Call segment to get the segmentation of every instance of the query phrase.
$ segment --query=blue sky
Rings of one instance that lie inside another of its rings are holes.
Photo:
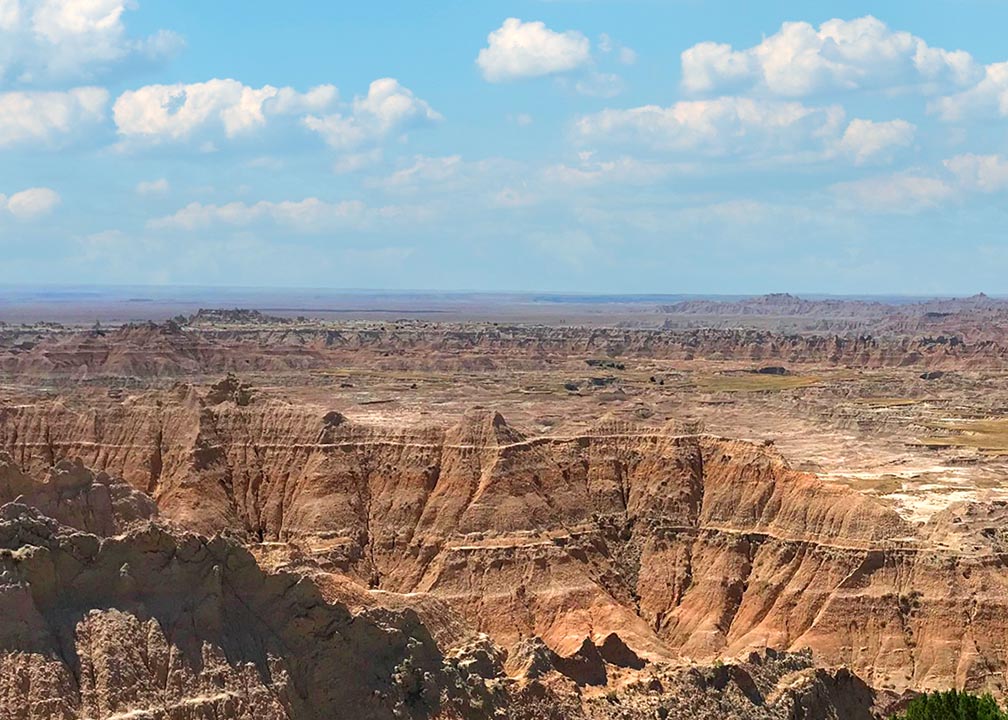
[[[491,1],[331,3],[292,1],[0,0],[0,247],[6,283],[167,284],[518,291],[751,293],[768,292],[955,294],[1008,291],[1008,51],[1004,43],[1008,2],[997,0],[907,2]]]

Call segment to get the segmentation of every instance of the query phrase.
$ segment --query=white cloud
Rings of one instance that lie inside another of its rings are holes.
[[[937,207],[955,196],[955,188],[943,180],[938,178],[908,172],[835,184],[830,188],[842,208],[857,210],[884,213],[909,214]]]
[[[221,227],[253,230],[273,227],[306,234],[320,234],[345,230],[362,230],[382,222],[412,225],[429,218],[430,214],[426,209],[403,206],[371,207],[358,200],[330,202],[311,197],[298,201],[260,201],[255,203],[233,202],[221,205],[193,202],[171,215],[150,220],[147,224],[148,230],[178,230],[191,232]]]
[[[316,198],[308,198],[303,200],[278,202],[262,201],[252,204],[234,202],[223,205],[192,203],[170,216],[155,219],[148,222],[149,229],[174,229],[190,231],[221,225],[235,227],[246,227],[266,221],[303,231],[318,232],[340,226],[352,225],[363,220],[367,212],[366,206],[360,201],[347,201],[336,203],[329,203]]]
[[[614,160],[596,161],[591,153],[583,153],[579,163],[573,165],[559,164],[547,167],[543,172],[543,178],[549,186],[557,185],[572,186],[587,186],[605,183],[619,183],[635,185],[647,185],[658,181],[670,175],[676,168],[668,164],[645,162],[629,157],[621,157]]]
[[[916,126],[904,120],[877,122],[861,119],[854,119],[848,126],[839,143],[840,150],[853,157],[856,163],[860,164],[881,158],[888,158],[894,149],[911,145],[916,134]]]
[[[102,88],[86,87],[62,92],[14,92],[0,93],[0,148],[26,142],[37,142],[54,145],[63,137],[103,120],[109,99],[107,91]]]
[[[443,211],[462,202],[471,208],[490,197],[492,203],[496,205],[495,195],[502,187],[523,181],[527,176],[528,170],[523,164],[495,157],[472,161],[468,161],[457,155],[431,157],[417,154],[408,164],[403,165],[386,177],[369,179],[364,185],[400,194],[423,194]]]
[[[618,60],[621,64],[628,65],[632,65],[636,63],[637,57],[637,53],[631,48],[617,44],[607,33],[603,33],[599,36],[598,45],[598,49],[603,53],[607,54],[615,52]]]
[[[366,152],[358,153],[353,153],[341,156],[333,164],[332,170],[335,174],[339,175],[355,173],[377,164],[382,160],[383,154],[380,148],[375,148]]]
[[[137,184],[136,189],[137,194],[142,195],[155,195],[167,193],[170,188],[169,182],[164,178],[148,181],[142,181]]]
[[[349,112],[324,115],[309,115],[302,120],[307,128],[317,133],[333,148],[349,149],[379,140],[390,135],[403,133],[415,127],[441,120],[442,116],[431,108],[428,103],[419,98],[393,78],[384,78],[371,82],[367,96],[355,98]]]
[[[1003,190],[1008,190],[1008,158],[997,155],[986,155],[965,154],[956,156],[945,161],[945,166],[957,179],[963,188],[988,193],[997,192]]]
[[[395,172],[390,176],[381,180],[379,184],[387,189],[393,189],[444,182],[457,177],[463,166],[461,156],[437,157],[416,156],[412,165]]]
[[[863,89],[894,89],[912,86],[926,92],[935,92],[950,87],[964,87],[976,82],[982,71],[969,53],[930,47],[924,40],[907,32],[893,31],[884,23],[870,15],[852,20],[832,19],[816,28],[805,22],[785,22],[779,31],[751,48],[736,50],[729,45],[710,42],[697,44],[682,53],[683,86],[691,92],[718,92],[741,88],[753,88],[781,96],[797,97],[824,92]]]
[[[267,85],[256,89],[233,79],[213,79],[202,83],[147,86],[123,93],[115,102],[113,112],[118,132],[127,139],[145,139],[153,142],[186,140],[198,134],[222,130],[226,137],[231,138],[264,127],[270,118],[324,109],[336,100],[337,92],[333,86],[323,85],[302,93],[288,87],[280,88]]]
[[[735,97],[726,97],[709,100],[683,101],[668,107],[646,106],[622,110],[610,109],[580,118],[575,125],[576,134],[583,140],[639,144],[651,149],[678,152],[696,152],[709,155],[756,155],[766,153],[782,153],[798,156],[810,149],[821,152],[823,144],[838,137],[843,125],[845,112],[839,106],[809,107],[796,102],[765,101]]]
[[[112,65],[130,59],[156,59],[175,52],[183,43],[179,35],[163,30],[147,38],[139,39],[129,37],[123,22],[124,13],[136,5],[128,0],[0,0],[0,79],[12,79],[20,83],[32,83],[71,78],[91,77]]]
[[[985,69],[983,78],[973,87],[959,93],[935,100],[932,107],[942,119],[948,121],[959,121],[973,118],[1000,117],[1008,117],[1008,61],[989,65]]]
[[[877,122],[861,119],[846,121],[844,109],[838,105],[808,106],[798,102],[727,96],[708,100],[681,101],[668,107],[648,106],[626,109],[609,109],[577,119],[574,134],[583,141],[641,147],[654,151],[721,157],[773,158],[779,160],[814,162],[846,156],[858,163],[890,159],[895,149],[911,145],[917,128],[904,120]]]
[[[507,18],[500,28],[488,34],[488,46],[480,51],[476,61],[485,79],[490,82],[500,82],[569,71],[587,64],[590,59],[590,41],[581,33],[576,31],[556,32],[549,29],[541,22],[524,22],[517,18]]]
[[[17,219],[24,220],[29,220],[49,213],[61,203],[61,197],[57,192],[48,188],[30,188],[14,194],[8,198],[0,194],[0,210],[5,210]]]

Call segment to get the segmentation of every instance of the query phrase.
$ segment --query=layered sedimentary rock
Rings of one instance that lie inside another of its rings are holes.
[[[60,463],[42,482],[20,473],[3,457],[3,490],[17,492],[17,501],[0,504],[0,716],[14,720],[204,720],[292,720],[382,718],[604,720],[667,717],[828,720],[873,718],[885,701],[849,672],[815,669],[810,654],[752,653],[743,663],[690,668],[648,664],[612,633],[599,646],[586,639],[576,653],[561,657],[536,637],[519,643],[510,656],[482,635],[444,655],[415,612],[377,607],[356,615],[327,600],[312,581],[298,574],[265,572],[234,539],[200,537],[157,524],[152,505],[138,501],[144,495],[76,464]],[[74,528],[42,513],[33,500],[79,525]],[[605,695],[583,693],[582,687],[613,684]],[[118,502],[94,502],[110,485]],[[104,530],[81,531],[97,519]],[[128,526],[128,531],[109,536],[103,532]]]
[[[165,393],[148,393],[100,410],[75,409],[56,402],[0,408],[0,445],[23,471],[40,475],[63,458],[77,457],[153,496],[163,517],[200,533],[231,532],[274,564],[324,578],[342,578],[360,588],[429,598],[450,608],[471,630],[486,632],[500,647],[513,648],[536,636],[558,657],[569,658],[611,645],[649,663],[742,656],[755,649],[812,650],[817,664],[848,666],[875,685],[916,688],[955,685],[1005,692],[1007,592],[1001,506],[971,506],[937,515],[927,527],[907,523],[888,507],[869,497],[792,470],[769,446],[607,422],[576,436],[526,436],[492,412],[475,412],[450,427],[391,427],[360,423],[321,408],[249,399],[231,385],[205,393],[184,385]]]
[[[444,370],[483,370],[496,367],[531,367],[553,358],[605,355],[681,361],[704,359],[793,364],[810,363],[831,366],[866,368],[917,366],[928,368],[1003,368],[1008,362],[1008,347],[1001,338],[922,328],[876,336],[866,333],[787,334],[753,329],[710,329],[658,330],[517,325],[429,325],[422,323],[359,325],[280,325],[276,327],[186,328],[172,321],[162,324],[129,325],[105,331],[66,329],[36,333],[29,328],[0,334],[0,371],[22,377],[93,378],[170,378],[227,372],[299,371],[332,367],[347,357],[373,359],[376,364],[392,368],[404,363]]]

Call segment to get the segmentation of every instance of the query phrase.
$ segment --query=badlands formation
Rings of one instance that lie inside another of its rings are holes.
[[[956,687],[1008,696],[1008,531],[1006,341],[998,324],[1008,305],[985,297],[900,306],[770,296],[724,304],[695,301],[634,309],[635,322],[529,323],[316,320],[243,311],[204,311],[172,320],[93,327],[8,323],[0,331],[0,717],[21,720],[432,718],[884,718],[918,691]]]

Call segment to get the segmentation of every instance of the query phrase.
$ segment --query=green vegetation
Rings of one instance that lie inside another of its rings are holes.
[[[986,420],[967,420],[934,424],[933,429],[940,432],[933,436],[920,439],[921,444],[932,447],[949,447],[974,448],[984,452],[1000,454],[1008,453],[1008,419],[988,419]]]
[[[951,690],[952,691],[928,693],[912,700],[905,711],[892,717],[891,720],[1008,720],[1008,713],[1003,712],[989,693],[982,696]]]
[[[586,359],[585,362],[589,367],[596,367],[617,370],[625,370],[625,363],[607,359]]]

